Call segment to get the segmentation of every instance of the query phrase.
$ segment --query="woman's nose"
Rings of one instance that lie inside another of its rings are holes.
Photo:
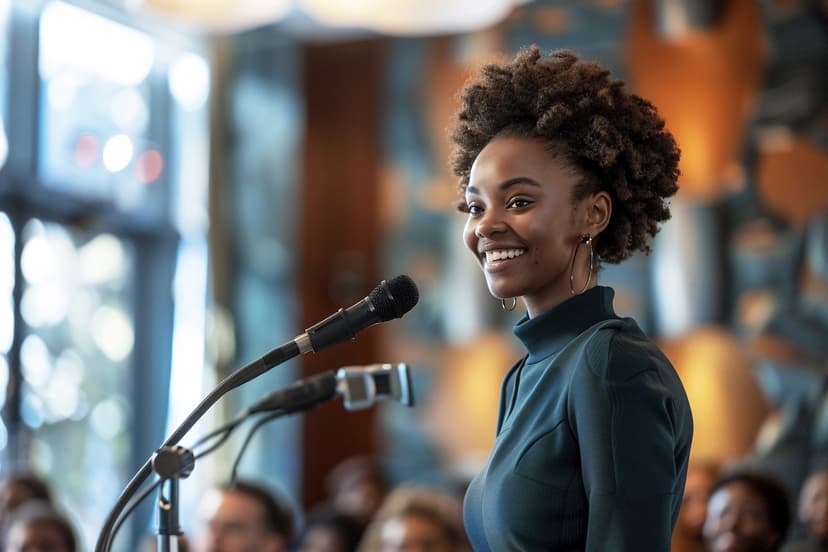
[[[499,213],[493,209],[488,209],[480,216],[475,232],[478,237],[489,237],[506,229],[506,225]]]

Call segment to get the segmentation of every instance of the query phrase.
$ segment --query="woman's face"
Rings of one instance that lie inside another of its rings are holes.
[[[703,529],[708,548],[711,552],[764,552],[776,550],[781,537],[771,524],[769,508],[764,498],[746,483],[737,481],[718,489],[711,497],[708,507],[707,518]]]
[[[828,543],[828,472],[820,472],[807,479],[801,493],[800,514],[801,521],[806,524],[811,534],[821,543]]]
[[[572,191],[581,178],[563,157],[552,155],[542,141],[523,138],[494,138],[486,145],[473,163],[465,198],[469,211],[464,233],[464,241],[477,259],[484,273],[490,293],[498,298],[523,297],[531,317],[571,296],[569,274],[570,257],[579,237],[586,231],[587,201],[573,204]],[[578,258],[575,286],[580,290],[587,276],[587,252],[584,245]]]

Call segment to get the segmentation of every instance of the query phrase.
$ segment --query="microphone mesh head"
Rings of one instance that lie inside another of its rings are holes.
[[[385,321],[401,317],[417,304],[419,297],[419,292],[416,285],[408,275],[400,275],[388,281],[384,280],[370,293],[368,297],[374,307],[381,321]]]

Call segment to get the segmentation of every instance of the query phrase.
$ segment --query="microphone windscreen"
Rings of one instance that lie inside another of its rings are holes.
[[[400,275],[390,280],[383,280],[369,295],[369,299],[374,306],[381,321],[385,321],[401,317],[417,304],[419,297],[419,292],[413,280],[408,275]]]

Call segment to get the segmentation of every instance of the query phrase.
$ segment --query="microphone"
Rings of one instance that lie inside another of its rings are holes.
[[[374,324],[401,317],[417,304],[419,297],[418,289],[412,279],[406,275],[400,275],[388,281],[384,280],[363,299],[346,309],[342,309],[308,329],[294,340],[302,354],[312,351],[316,352],[324,348],[356,337],[356,333]]]
[[[331,399],[338,395],[343,397],[345,409],[353,411],[368,408],[378,400],[396,400],[406,406],[413,406],[414,400],[408,365],[404,363],[393,364],[385,363],[363,366],[350,366],[339,368],[336,372],[328,371],[295,383],[283,389],[271,393],[252,406],[244,410],[240,417],[245,417],[256,413],[279,410],[289,413],[304,410]]]
[[[301,335],[269,352],[232,373],[219,383],[195,408],[164,442],[163,446],[176,445],[181,439],[216,401],[230,391],[268,371],[272,368],[300,354],[318,351],[325,347],[350,339],[354,339],[357,332],[374,324],[401,317],[416,305],[420,295],[416,286],[408,275],[400,275],[388,281],[383,281],[365,298],[346,309],[341,310],[308,329]],[[152,460],[150,457],[139,469],[123,490],[105,519],[95,547],[95,552],[108,552],[118,526],[119,517],[127,506],[130,499],[152,472]],[[319,389],[315,392],[320,396],[327,395],[331,380],[322,378],[318,383]]]

